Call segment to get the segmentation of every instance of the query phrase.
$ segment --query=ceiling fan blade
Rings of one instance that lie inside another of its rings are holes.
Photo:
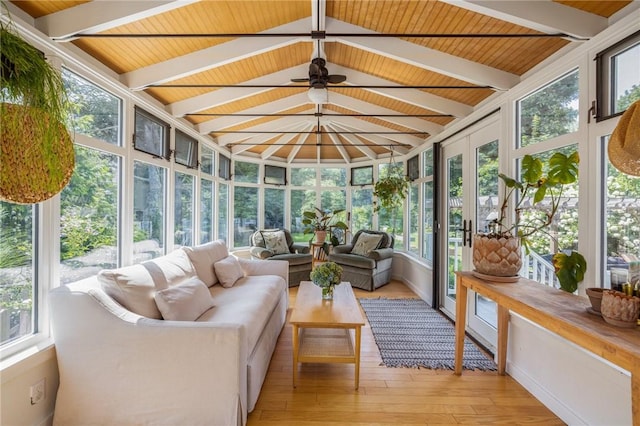
[[[292,78],[291,81],[294,82],[308,82],[309,80],[309,78]]]
[[[343,75],[329,75],[328,78],[328,82],[334,84],[342,83],[342,82],[346,81],[347,77]]]

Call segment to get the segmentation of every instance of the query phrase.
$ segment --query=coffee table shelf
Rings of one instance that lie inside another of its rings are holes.
[[[330,301],[322,300],[320,288],[308,281],[303,281],[300,285],[290,320],[293,328],[293,386],[297,387],[298,363],[351,363],[355,365],[354,373],[355,389],[359,388],[359,379],[361,328],[365,323],[363,316],[350,284],[346,282],[341,283],[334,289],[334,299]]]

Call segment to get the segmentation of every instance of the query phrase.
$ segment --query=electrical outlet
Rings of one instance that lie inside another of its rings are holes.
[[[32,406],[39,403],[45,399],[46,394],[45,389],[46,391],[46,385],[45,378],[30,386],[30,401]]]

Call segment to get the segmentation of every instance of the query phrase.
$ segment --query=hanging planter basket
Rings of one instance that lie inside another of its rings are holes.
[[[7,103],[1,103],[0,117],[2,117],[0,154],[0,200],[23,204],[37,203],[53,197],[63,189],[71,178],[75,164],[74,147],[70,136],[64,125],[50,118],[49,114],[37,108]]]
[[[29,44],[10,28],[10,24],[0,23],[0,81],[2,88],[0,92],[0,200],[24,204],[38,203],[57,195],[70,180],[75,165],[74,148],[70,135],[65,126],[69,110],[63,82],[59,70],[55,69],[46,59],[44,54]]]

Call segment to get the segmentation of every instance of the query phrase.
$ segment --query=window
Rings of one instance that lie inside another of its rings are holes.
[[[263,205],[264,221],[264,227],[267,229],[280,228],[284,228],[285,220],[285,190],[283,189],[266,188],[264,191],[264,201]]]
[[[423,201],[422,200],[423,212],[423,223],[424,228],[422,234],[422,257],[426,260],[429,265],[433,265],[434,243],[434,207],[434,163],[433,159],[434,149],[432,148],[422,152],[423,164],[423,175],[426,181],[422,183]]]
[[[352,212],[351,216],[352,224],[352,233],[354,233],[361,229],[373,229],[373,189],[354,189],[352,192]]]
[[[169,146],[169,125],[143,110],[137,107],[135,109],[135,122],[134,145],[135,149],[149,154],[155,157],[163,158],[169,160],[170,151]]]
[[[518,147],[523,147],[576,131],[578,127],[578,71],[576,70],[564,76],[522,99],[517,102],[518,122]]]
[[[394,235],[395,239],[394,247],[399,248],[403,247],[404,211],[402,208],[397,209],[391,212],[382,206],[378,213],[378,229]],[[392,162],[379,164],[379,177],[387,176],[392,171],[402,173],[403,167],[403,163],[399,162]]]
[[[200,243],[203,244],[214,240],[214,228],[215,224],[214,207],[215,185],[213,181],[205,178],[201,178],[200,201]]]
[[[257,230],[258,218],[258,188],[250,187],[236,186],[234,189],[234,247],[246,247],[250,246],[250,236]]]
[[[36,239],[36,212],[37,207],[29,205],[21,205],[0,201],[0,277],[0,347],[37,332],[35,321],[37,309],[37,284],[35,270],[35,259]]]
[[[194,198],[194,177],[185,173],[175,172],[174,193],[174,244],[177,246],[192,246],[194,228],[193,230]]]
[[[419,174],[420,173],[419,166],[419,156],[417,155],[408,160],[407,163],[407,178],[411,181],[418,179],[420,177]]]
[[[304,211],[314,210],[316,203],[316,190],[306,190],[292,189],[290,194],[291,202],[291,232],[293,240],[297,242],[308,241],[311,237],[303,234],[302,216]]]
[[[367,166],[363,167],[351,168],[351,186],[356,186],[373,185],[373,166]]]
[[[219,177],[226,180],[230,180],[231,178],[231,162],[229,158],[221,154],[219,156],[219,174],[218,172]]]
[[[603,246],[604,268],[603,287],[621,290],[621,285],[631,279],[630,271],[635,268],[640,268],[640,177],[633,177],[619,171],[605,158],[605,173],[602,190],[604,195],[604,201],[603,215],[605,222],[603,232]],[[608,137],[603,145],[603,152],[607,153],[606,144]]]
[[[423,238],[422,245],[422,257],[426,260],[429,265],[433,265],[433,259],[434,247],[433,242],[434,232],[433,228],[434,218],[434,202],[433,181],[428,181],[423,183],[423,216],[424,230],[422,234]]]
[[[265,173],[264,180],[264,184],[282,185],[286,185],[286,168],[277,166],[265,165],[264,168]]]
[[[134,166],[134,205],[133,209],[134,231],[134,264],[162,255],[166,246],[165,235],[165,220],[166,168],[135,161]]]
[[[121,145],[121,118],[122,104],[121,100],[70,71],[63,68],[62,77],[69,101],[72,106],[72,112],[71,123],[75,132],[115,145]]]
[[[221,239],[228,242],[228,226],[229,204],[229,184],[220,183],[218,189],[219,187],[218,208],[218,239]]]
[[[100,269],[118,267],[118,249],[119,245],[118,214],[120,210],[119,183],[121,177],[120,168],[120,157],[80,145],[75,145],[76,165],[72,178],[60,195],[60,279],[63,284],[76,281],[94,275]]]
[[[523,272],[525,277],[558,287],[557,279],[553,273],[554,269],[551,261],[552,255],[560,250],[578,250],[578,182],[574,183],[565,187],[562,194],[562,199],[553,221],[547,228],[529,236],[530,246],[530,253],[526,254],[523,260]],[[529,223],[547,220],[542,211],[535,209],[524,209],[521,213],[524,223]],[[567,155],[574,151],[578,146],[570,145],[559,149],[550,150],[534,155],[546,161],[556,152],[561,152]],[[541,201],[541,205],[547,204],[551,201],[549,195]],[[518,160],[518,169],[520,169],[519,164],[521,160]]]
[[[623,112],[636,100],[640,99],[640,52],[640,32],[636,32],[629,37],[601,52],[596,56],[597,66],[597,111],[596,115],[598,120],[602,120]]]
[[[195,139],[190,137],[178,130],[175,131],[175,162],[190,168],[198,168],[198,141]]]
[[[412,183],[409,188],[408,195],[409,219],[408,229],[409,237],[409,251],[417,255],[419,254],[419,231],[420,227],[419,220],[419,185],[416,183]]]
[[[200,165],[200,169],[202,173],[208,175],[213,176],[215,168],[215,160],[214,151],[206,146],[202,146],[201,148]]]
[[[316,184],[316,170],[313,168],[291,168],[291,184],[294,186],[312,186]]]
[[[326,187],[346,187],[346,169],[342,168],[332,168],[323,167],[321,170],[321,186]]]
[[[259,164],[253,163],[238,161],[234,161],[234,182],[251,183],[258,183]]]

